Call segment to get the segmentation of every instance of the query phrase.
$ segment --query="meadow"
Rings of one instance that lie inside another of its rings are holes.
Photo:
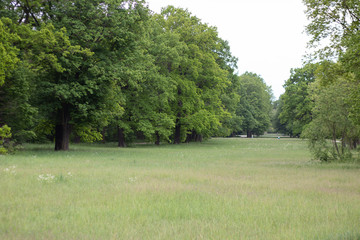
[[[312,161],[305,140],[268,138],[260,139],[226,139],[216,138],[200,143],[155,146],[141,144],[122,149],[117,148],[115,144],[73,144],[69,152],[53,152],[53,145],[41,145],[29,144],[14,155],[0,156],[0,239],[288,239],[360,239],[360,165],[351,163],[339,163],[323,164]]]

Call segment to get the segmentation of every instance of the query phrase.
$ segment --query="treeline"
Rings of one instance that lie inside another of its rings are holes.
[[[228,136],[244,133],[249,136],[262,134],[270,126],[271,90],[260,76],[254,73],[236,74],[237,59],[231,54],[228,42],[220,38],[216,28],[208,25],[186,10],[169,6],[159,14],[151,12],[144,1],[138,0],[89,0],[63,1],[47,0],[19,1],[0,0],[0,150],[5,152],[10,143],[8,139],[18,143],[50,140],[55,142],[55,150],[68,150],[70,141],[117,141],[120,148],[139,138],[159,144],[163,142],[179,143],[191,141],[200,141],[211,136]]]
[[[308,33],[312,38],[310,44],[316,47],[321,40],[326,39],[330,44],[318,49],[314,55],[321,60],[316,63],[309,63],[300,68],[291,70],[291,75],[284,85],[285,92],[276,103],[276,112],[274,120],[275,127],[278,131],[294,137],[301,137],[308,138],[311,151],[316,159],[326,161],[359,159],[358,153],[354,151],[360,143],[360,10],[358,1],[322,0],[303,0],[307,7],[306,13],[311,22],[306,29]]]

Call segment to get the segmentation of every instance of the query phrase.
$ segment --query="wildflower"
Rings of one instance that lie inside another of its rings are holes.
[[[15,175],[16,173],[15,168],[17,167],[14,165],[12,166],[11,166],[7,168],[6,167],[3,171],[6,173],[12,174]]]
[[[130,177],[129,180],[131,182],[136,182],[137,181],[137,177],[132,178],[134,177]]]
[[[42,174],[38,176],[38,180],[42,182],[53,182],[53,181],[55,178],[55,176],[51,174]]]

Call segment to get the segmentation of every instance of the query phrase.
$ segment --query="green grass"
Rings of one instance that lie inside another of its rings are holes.
[[[0,239],[360,239],[360,166],[355,164],[323,164],[312,161],[304,141],[295,139],[213,139],[200,144],[164,145],[158,147],[150,145],[136,145],[130,148],[118,149],[114,144],[72,145],[69,152],[52,152],[53,145],[28,145],[15,155],[0,156]],[[41,174],[52,174],[53,180],[39,180]]]

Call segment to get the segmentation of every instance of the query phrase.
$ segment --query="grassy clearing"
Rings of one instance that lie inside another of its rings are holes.
[[[331,164],[325,165],[311,161],[304,141],[291,139],[213,139],[202,144],[166,145],[160,146],[138,145],[125,149],[119,149],[112,145],[73,145],[70,152],[53,152],[51,145],[26,145],[24,150],[15,155],[0,157],[0,217],[0,239],[360,239],[360,166],[352,164]]]

